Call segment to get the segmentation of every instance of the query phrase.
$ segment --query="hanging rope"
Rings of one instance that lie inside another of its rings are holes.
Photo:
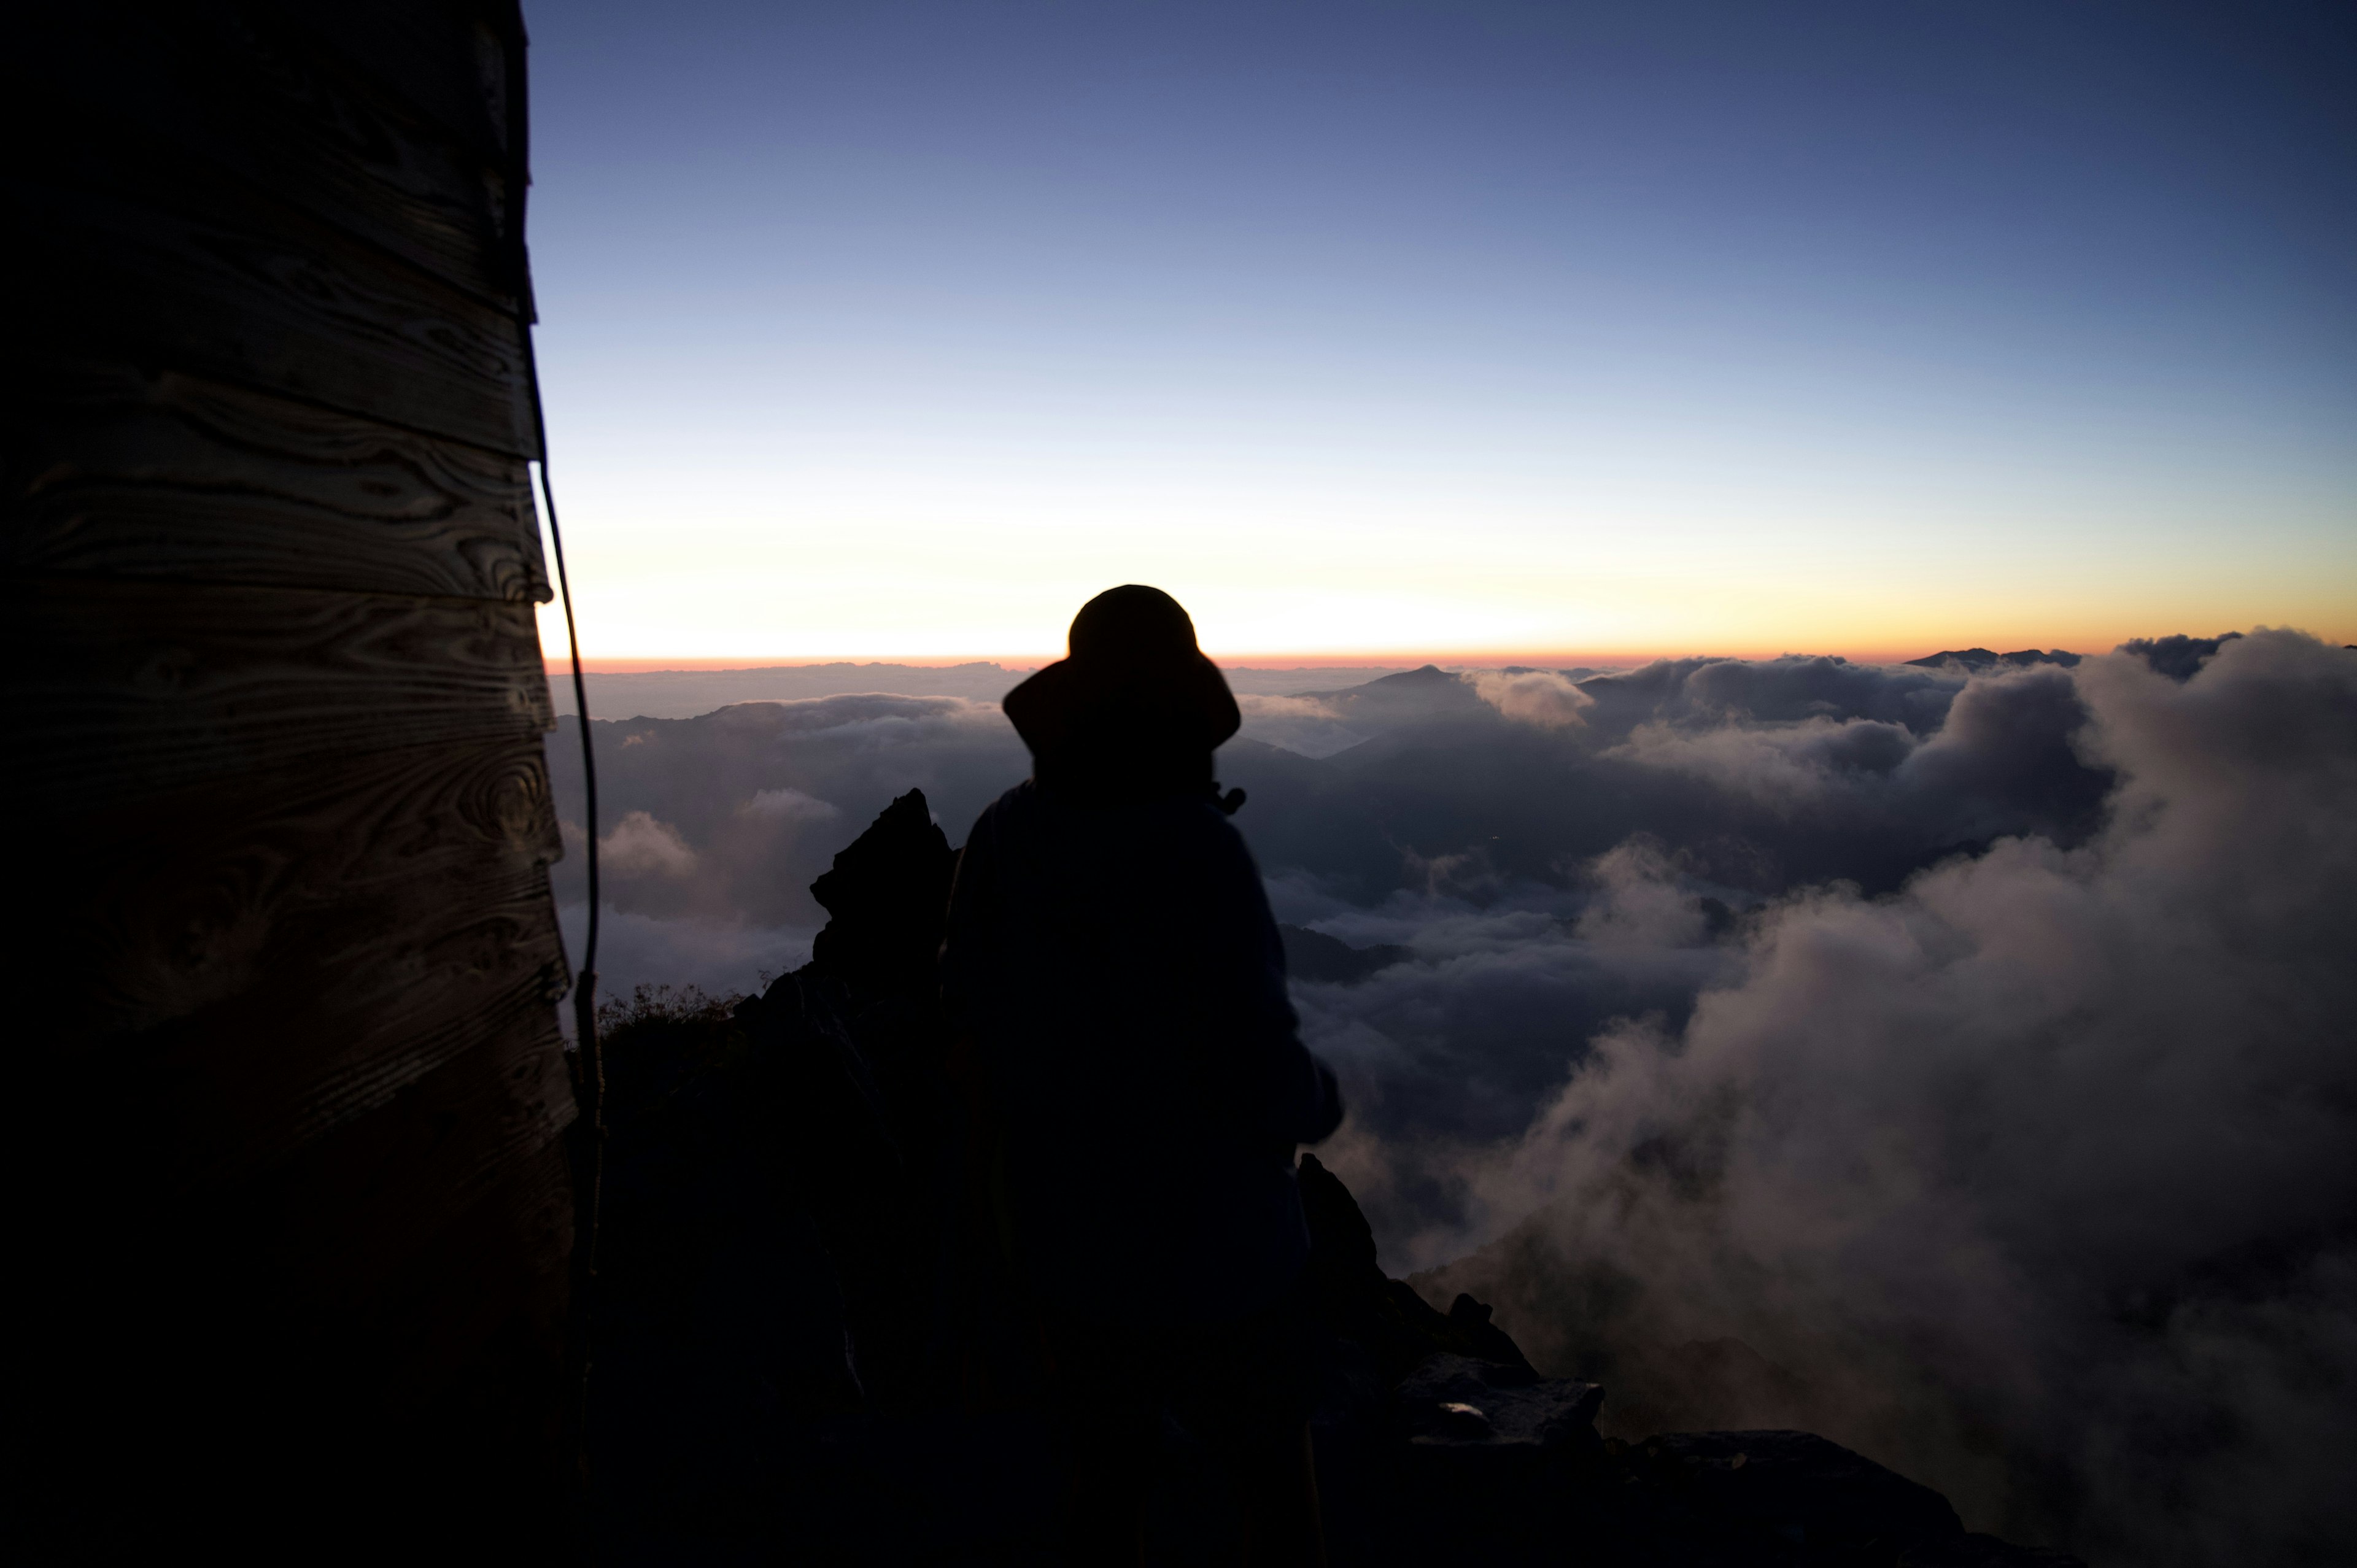
[[[587,1422],[593,1343],[592,1326],[606,1130],[603,1119],[605,1079],[596,1015],[597,956],[600,927],[597,786],[583,664],[556,502],[533,332],[537,317],[524,234],[525,197],[530,183],[527,43],[520,5],[507,7],[506,75],[509,173],[506,203],[517,318],[539,470],[539,494],[547,523],[566,630],[582,758],[586,825],[585,864],[588,903],[587,933],[572,993],[577,1050],[575,1085],[582,1145],[576,1167],[576,1219],[566,1348],[573,1395],[567,1417],[575,1447],[576,1479],[583,1487],[583,1545],[587,1550]]]
[[[597,1190],[605,1132],[601,1112],[605,1084],[596,1018],[596,957],[600,926],[600,886],[597,851],[598,810],[594,750],[588,723],[586,684],[552,480],[531,328],[528,320],[523,327],[526,361],[537,443],[542,453],[539,478],[567,631],[582,757],[587,824],[585,852],[588,905],[587,935],[572,996],[581,1064],[580,1112],[593,1137],[583,1232],[576,1237],[576,1255],[586,1255],[590,1272],[594,1273],[598,1195]]]
[[[605,1080],[596,1011],[596,957],[600,924],[600,886],[597,851],[598,817],[595,762],[586,694],[586,684],[552,480],[531,324],[527,318],[522,329],[536,438],[541,455],[539,478],[566,625],[582,756],[586,815],[585,854],[588,905],[587,935],[572,995],[578,1055],[576,1099],[586,1145],[579,1168],[573,1269],[574,1359],[576,1364],[576,1431],[585,1434],[591,1359],[589,1326],[595,1284],[606,1130],[603,1116]]]

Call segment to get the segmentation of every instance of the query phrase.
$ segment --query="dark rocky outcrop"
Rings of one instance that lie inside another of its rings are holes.
[[[1520,1368],[1441,1352],[1421,1364],[1394,1392],[1394,1402],[1409,1442],[1414,1447],[1479,1453],[1503,1447],[1537,1452],[1599,1446],[1593,1423],[1604,1393],[1600,1385],[1565,1379],[1546,1379],[1525,1373]]]
[[[2229,632],[2215,638],[2198,638],[2179,634],[2155,639],[2135,639],[2122,644],[2120,651],[2143,659],[2155,671],[2181,683],[2190,680],[2210,658],[2214,657],[2224,643],[2240,639],[2242,633]]]
[[[607,1012],[611,1135],[595,1332],[590,1455],[598,1551],[608,1561],[669,1563],[789,1555],[811,1562],[1050,1563],[1058,1449],[1089,1434],[1058,1431],[1037,1407],[1021,1326],[964,1241],[963,1122],[932,974],[954,858],[916,790],[878,817],[813,888],[832,917],[809,964],[737,1004],[647,992]],[[1824,1439],[1800,1433],[1682,1433],[1630,1444],[1600,1440],[1593,1425],[1606,1389],[1544,1375],[1469,1294],[1443,1312],[1381,1268],[1372,1229],[1344,1184],[1312,1154],[1297,1167],[1312,1242],[1307,1290],[1321,1335],[1320,1397],[1312,1424],[1334,1564],[1558,1563],[1950,1567],[2066,1562],[1966,1534],[1941,1497]],[[1174,1418],[1150,1520],[1148,1561],[1170,1564],[1232,1562],[1234,1508],[1222,1476]]]
[[[1677,1470],[1693,1496],[1718,1512],[1795,1542],[1870,1557],[1878,1548],[1887,1553],[1921,1542],[1943,1541],[1964,1535],[1962,1523],[1944,1497],[1814,1434],[1789,1430],[1669,1434],[1647,1439],[1641,1446],[1645,1457]]]
[[[933,1328],[942,1311],[941,1265],[956,1217],[961,1127],[934,976],[955,860],[920,789],[896,799],[811,887],[832,918],[814,942],[813,961],[737,1005],[734,1020],[779,1075],[775,1122],[804,1207],[824,1240],[843,1298],[856,1369],[869,1404],[903,1411],[940,1402],[943,1370]]]
[[[1473,1297],[1460,1294],[1446,1315],[1380,1270],[1370,1229],[1345,1187],[1310,1154],[1298,1165],[1313,1240],[1312,1286],[1337,1350],[1325,1400],[1313,1422],[1335,1563],[1389,1564],[1592,1563],[1901,1568],[1901,1564],[2052,1565],[2073,1560],[1967,1534],[1944,1498],[1825,1439],[1797,1432],[1681,1433],[1631,1444],[1599,1440],[1593,1424],[1607,1391],[1592,1382],[1543,1376]]]
[[[1357,949],[1333,937],[1303,928],[1282,924],[1277,928],[1284,945],[1288,972],[1294,979],[1316,983],[1355,983],[1387,967],[1413,958],[1412,949],[1383,943]]]
[[[931,1005],[936,961],[944,932],[948,897],[955,860],[942,829],[933,822],[922,790],[912,789],[894,800],[862,835],[834,857],[832,867],[812,885],[811,893],[831,918],[814,942],[812,970],[843,985],[861,1004],[893,1000]]]
[[[1490,1321],[1490,1309],[1469,1295],[1459,1295],[1448,1315],[1432,1308],[1407,1283],[1383,1274],[1371,1229],[1348,1189],[1310,1153],[1298,1161],[1298,1181],[1313,1242],[1309,1268],[1313,1301],[1329,1331],[1390,1389],[1436,1354],[1448,1353],[1513,1368],[1533,1378],[1537,1375],[1510,1337]]]
[[[608,1079],[605,1219],[596,1296],[590,1463],[598,1530],[613,1561],[675,1561],[790,1539],[812,1550],[841,1533],[823,1524],[832,1508],[925,1513],[860,1491],[872,1455],[843,1467],[845,1433],[950,1404],[932,1337],[956,1138],[932,972],[953,858],[920,791],[909,791],[843,852],[812,891],[833,916],[809,964],[737,1002],[647,993],[603,1012]],[[996,1492],[1019,1497],[1020,1485],[1002,1476]],[[984,1499],[952,1511],[985,1516]],[[785,1522],[799,1496],[804,1522]]]
[[[1999,668],[2025,668],[2040,664],[2052,664],[2070,668],[2081,662],[2082,655],[2060,650],[2045,650],[2031,649],[1999,654],[1985,648],[1943,650],[1929,656],[1905,661],[1910,666],[1933,669],[1953,662],[1976,674]]]

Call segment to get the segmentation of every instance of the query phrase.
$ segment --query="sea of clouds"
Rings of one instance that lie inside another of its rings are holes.
[[[1824,1432],[1950,1493],[1975,1527],[2072,1545],[2102,1563],[2319,1562],[2357,1532],[2342,1477],[2357,1423],[2357,653],[2266,629],[2234,640],[2163,639],[2064,667],[1867,666],[1824,659],[1672,660],[1621,673],[1424,671],[1336,691],[1246,693],[1244,733],[1219,758],[1281,921],[1408,956],[1354,983],[1296,983],[1307,1036],[1340,1073],[1352,1114],[1325,1155],[1363,1200],[1391,1270],[1483,1296],[1541,1364],[1608,1382],[1607,1427],[1800,1425]],[[806,886],[891,797],[920,786],[952,840],[1028,761],[994,703],[953,695],[841,693],[675,718],[598,722],[608,988],[649,980],[736,991],[802,961],[823,918]],[[570,836],[580,834],[570,735],[550,746]],[[583,914],[576,855],[557,885],[576,940]]]

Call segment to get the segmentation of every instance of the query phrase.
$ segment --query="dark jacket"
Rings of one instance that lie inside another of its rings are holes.
[[[1203,1322],[1243,1316],[1279,1298],[1302,1268],[1308,1244],[1293,1169],[1295,1145],[1326,1138],[1342,1116],[1335,1079],[1302,1045],[1286,988],[1283,950],[1257,871],[1240,835],[1210,798],[1186,794],[1087,803],[1027,781],[989,806],[973,829],[956,877],[943,955],[943,994],[953,1022],[968,1031],[999,1150],[1004,1204],[1017,1262],[1044,1310],[1121,1321]]]

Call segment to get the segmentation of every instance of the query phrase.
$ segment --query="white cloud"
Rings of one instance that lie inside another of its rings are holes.
[[[681,879],[694,874],[699,858],[676,829],[642,810],[627,812],[609,833],[599,841],[600,868],[624,875],[649,875]]]
[[[2068,1527],[2083,1551],[2148,1563],[2275,1560],[2351,1509],[2315,1455],[2357,1446],[2346,1390],[2357,1377],[2357,1257],[2346,1240],[2357,1188],[2357,978],[2347,892],[2357,875],[2357,658],[2290,634],[2262,633],[2233,644],[2183,685],[2124,655],[2091,660],[2076,675],[2093,723],[2083,744],[2120,775],[2108,828],[2077,850],[2021,837],[1933,868],[1880,900],[1838,887],[1800,892],[1763,918],[1738,983],[1704,993],[1685,1027],[1621,1023],[1511,1150],[1478,1162],[1470,1178],[1489,1213],[1546,1205],[1517,1264],[1491,1254],[1502,1319],[1544,1359],[1738,1336],[1815,1390],[1813,1420],[1951,1494],[1977,1524],[2031,1533]],[[1581,1317],[1565,1280],[1618,1280],[1619,1308]],[[2018,1484],[2042,1467],[2080,1498],[2075,1520]]]
[[[1915,748],[1916,739],[1904,725],[1867,719],[1818,717],[1780,725],[1723,725],[1703,729],[1678,728],[1659,721],[1636,725],[1625,741],[1605,755],[1665,771],[1695,777],[1785,811],[1816,804],[1831,793],[1865,777],[1888,774]]]
[[[1499,671],[1476,671],[1466,677],[1480,696],[1507,718],[1551,730],[1582,726],[1592,700],[1567,678],[1551,671],[1532,671],[1510,674]]]
[[[1329,757],[1362,742],[1366,735],[1349,726],[1329,704],[1314,697],[1241,693],[1237,698],[1243,719],[1240,736],[1316,758]]]
[[[842,815],[839,808],[803,791],[789,788],[759,789],[739,810],[745,814],[793,822],[818,822],[834,820]]]

